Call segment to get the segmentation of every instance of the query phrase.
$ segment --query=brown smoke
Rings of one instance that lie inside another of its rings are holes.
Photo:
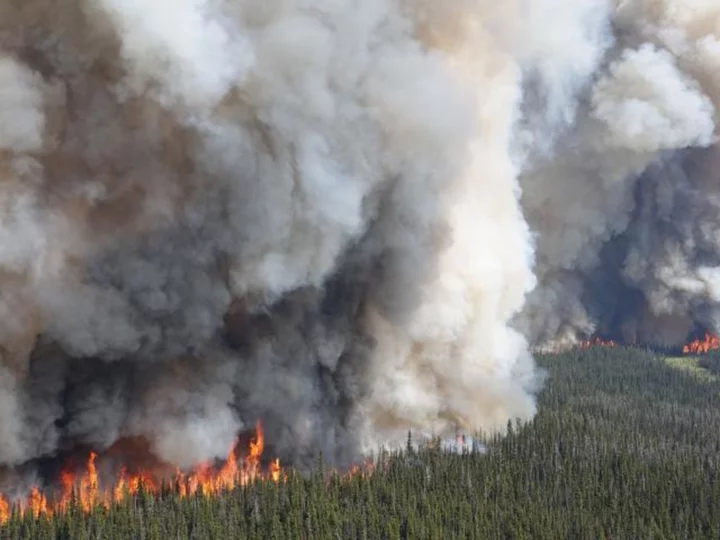
[[[520,92],[520,73],[511,51],[484,27],[466,23],[469,8],[482,20],[484,10],[462,2],[442,8],[393,1],[349,2],[152,1],[78,0],[62,3],[35,0],[0,6],[0,150],[0,244],[2,377],[0,462],[11,466],[85,447],[104,453],[119,441],[141,439],[160,460],[183,467],[224,455],[236,434],[262,417],[273,453],[302,466],[320,449],[329,461],[345,464],[381,442],[403,441],[407,428],[426,433],[454,433],[457,426],[495,430],[511,418],[532,416],[537,377],[523,337],[508,324],[532,285],[530,236],[517,199],[516,169],[509,152]],[[500,11],[491,15],[504,25],[517,15]]]
[[[330,462],[346,464],[380,443],[402,443],[409,427],[419,435],[503,429],[510,418],[532,418],[540,380],[528,348],[573,345],[596,333],[627,341],[679,343],[694,329],[718,330],[720,318],[720,211],[716,186],[715,109],[720,98],[720,10],[701,0],[478,1],[380,0],[173,0],[31,0],[0,5],[0,462],[13,468],[80,447],[104,451],[123,440],[144,440],[156,458],[183,467],[224,455],[237,434],[262,419],[273,455],[303,466],[321,449]]]

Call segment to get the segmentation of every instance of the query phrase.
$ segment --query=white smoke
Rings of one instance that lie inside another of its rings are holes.
[[[597,332],[620,333],[625,340],[677,345],[685,339],[694,322],[713,327],[697,307],[704,302],[690,301],[688,283],[699,280],[697,273],[708,272],[696,263],[697,250],[688,243],[690,231],[682,231],[685,221],[704,228],[713,226],[707,213],[680,206],[679,197],[686,198],[689,190],[699,190],[707,198],[708,186],[691,186],[700,176],[686,173],[685,148],[704,148],[715,144],[715,98],[718,84],[712,80],[712,62],[697,64],[698,55],[689,50],[688,39],[692,33],[705,52],[718,33],[710,24],[703,35],[684,2],[626,1],[613,6],[612,19],[616,35],[603,63],[579,100],[581,107],[571,129],[561,134],[551,153],[532,150],[521,178],[524,210],[532,228],[538,233],[537,247],[539,287],[534,291],[518,323],[537,345],[555,349]],[[669,219],[670,210],[654,206],[660,196],[677,214],[662,227],[657,218]],[[680,257],[671,262],[661,254],[671,252]],[[658,173],[676,177],[661,183]],[[671,246],[680,240],[682,249]],[[671,297],[677,308],[670,309]],[[675,275],[670,285],[668,275]]]
[[[706,2],[610,1],[377,0],[212,0],[153,1],[73,0],[62,4],[33,0],[0,6],[0,147],[0,301],[3,374],[0,461],[11,465],[84,443],[103,450],[124,437],[143,437],[157,456],[178,466],[225,455],[235,434],[262,418],[272,451],[303,465],[320,449],[331,462],[346,463],[378,443],[404,443],[406,433],[449,435],[461,430],[503,430],[508,419],[533,417],[540,377],[529,347],[569,345],[594,332],[618,329],[644,340],[681,339],[696,323],[711,327],[720,319],[716,204],[710,149],[715,143],[715,108],[720,100],[718,11]]]

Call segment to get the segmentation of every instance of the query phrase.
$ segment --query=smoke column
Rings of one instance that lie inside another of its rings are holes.
[[[620,333],[627,342],[679,343],[696,327],[720,327],[720,190],[715,183],[715,108],[720,97],[720,9],[703,0],[511,0],[501,3],[482,0],[66,0],[27,0],[0,4],[0,462],[8,469],[84,446],[103,451],[124,440],[145,440],[154,457],[181,467],[225,455],[235,435],[262,417],[268,444],[281,459],[306,467],[320,450],[329,462],[345,465],[380,443],[402,443],[409,428],[420,435],[503,429],[509,418],[531,419],[542,379],[529,350],[567,346],[595,332]]]
[[[524,126],[520,131],[522,168],[520,178],[524,214],[535,234],[538,285],[531,294],[517,324],[532,343],[547,348],[563,347],[597,331],[627,342],[675,346],[682,343],[695,328],[719,329],[720,237],[717,177],[713,165],[717,163],[716,108],[720,102],[720,7],[706,1],[646,0],[609,3],[595,2],[608,10],[609,18],[586,19],[596,27],[582,35],[594,36],[596,46],[589,48],[594,68],[560,80],[563,84],[530,81]],[[547,116],[558,93],[565,97],[563,115]],[[584,50],[568,43],[570,49]]]

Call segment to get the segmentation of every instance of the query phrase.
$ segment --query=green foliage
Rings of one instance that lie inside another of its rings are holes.
[[[452,538],[545,539],[657,539],[720,538],[720,382],[699,380],[690,373],[672,368],[663,360],[641,350],[597,348],[538,358],[550,377],[540,398],[538,414],[529,425],[509,423],[505,434],[486,438],[487,451],[479,447],[459,454],[445,453],[436,446],[415,450],[411,434],[403,451],[382,457],[375,474],[342,479],[324,469],[322,456],[318,456],[317,471],[306,477],[292,474],[285,483],[263,482],[240,488],[214,499],[198,495],[184,500],[168,489],[155,499],[145,494],[108,509],[98,508],[86,516],[77,508],[51,519],[14,516],[0,530],[0,539],[219,539],[448,539]]]
[[[720,376],[720,351],[714,350],[708,354],[699,358],[698,363],[699,367],[703,368],[716,377]]]
[[[693,375],[703,382],[714,382],[720,380],[720,362],[718,362],[719,357],[716,352],[710,355],[706,356],[684,356],[666,357],[665,360],[669,365],[677,369],[685,371]]]

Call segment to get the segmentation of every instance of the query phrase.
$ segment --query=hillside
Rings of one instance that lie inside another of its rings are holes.
[[[375,471],[340,478],[324,471],[320,457],[317,472],[307,479],[291,474],[285,482],[259,482],[219,496],[180,498],[171,485],[157,498],[142,492],[107,510],[101,507],[86,515],[78,505],[52,519],[13,515],[0,531],[0,538],[74,539],[115,538],[161,539],[294,538],[318,539],[329,538],[467,538],[550,539],[719,538],[720,530],[720,381],[711,372],[713,360],[693,362],[691,370],[676,359],[665,359],[640,350],[596,347],[537,359],[549,375],[536,418],[527,426],[508,425],[508,436],[488,441],[487,453],[473,449],[458,455],[430,447],[382,457]]]

